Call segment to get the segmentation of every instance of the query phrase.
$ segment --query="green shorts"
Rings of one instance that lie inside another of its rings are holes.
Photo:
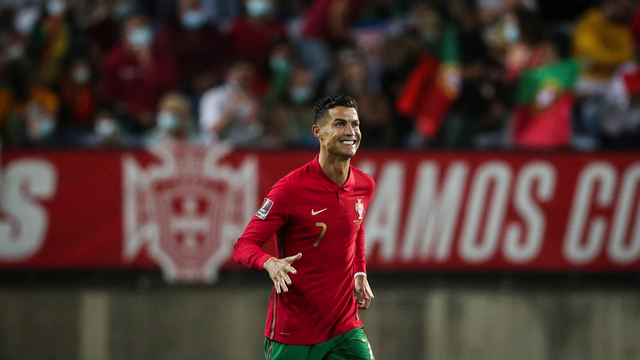
[[[280,343],[269,339],[265,339],[265,356],[267,360],[375,360],[375,359],[366,335],[361,327],[359,327],[321,343],[312,345],[289,345]]]

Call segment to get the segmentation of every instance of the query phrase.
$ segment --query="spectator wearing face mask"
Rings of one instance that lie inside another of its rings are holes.
[[[45,0],[44,5],[45,11],[41,19],[33,30],[31,37],[31,53],[34,55],[39,67],[39,76],[45,85],[56,85],[62,75],[61,71],[63,62],[72,46],[72,29],[65,19],[68,9],[68,5],[66,0]]]
[[[27,49],[26,39],[14,30],[12,29],[8,31],[0,33],[0,71],[4,71],[7,65],[8,65],[12,62],[20,61],[24,61],[26,57],[26,47]]]
[[[130,123],[131,131],[138,133],[154,127],[154,116],[158,100],[165,93],[174,90],[176,86],[176,67],[173,57],[154,42],[154,33],[143,15],[134,15],[126,21],[123,31],[123,41],[113,49],[105,58],[102,67],[103,96],[107,102],[118,105],[133,119]]]
[[[524,70],[546,65],[548,65],[558,60],[558,53],[554,45],[549,41],[545,39],[542,33],[542,27],[536,14],[533,12],[522,7],[518,7],[510,14],[515,27],[509,37],[510,45],[507,51],[506,70],[507,80],[511,82],[516,81],[518,77]]]
[[[36,73],[30,73],[24,63],[18,62],[12,62],[6,70],[6,82],[8,87],[0,91],[0,134],[3,145],[10,146],[46,144],[53,144],[56,139],[57,118],[59,111],[59,100],[55,93],[40,85]]]
[[[28,102],[24,112],[25,120],[24,138],[23,139],[22,146],[33,147],[46,147],[58,145],[58,137],[56,131],[56,122],[55,113],[42,102],[37,101]]]
[[[140,145],[132,138],[128,137],[123,130],[119,120],[110,107],[103,107],[95,113],[93,131],[87,142],[86,146],[98,148],[111,148],[136,147]]]
[[[30,35],[41,16],[44,0],[0,0],[0,8],[13,12],[14,16],[12,23],[13,28],[22,36],[28,36]]]
[[[134,0],[103,0],[97,4],[86,20],[87,27],[86,30],[88,50],[93,64],[98,65],[100,60],[115,46],[117,45],[120,39],[120,29],[125,20],[134,12],[135,8]]]
[[[313,111],[314,101],[316,96],[310,71],[303,67],[297,67],[292,70],[290,80],[283,100],[274,107],[272,123],[273,133],[277,134],[283,144],[288,147],[310,147],[317,146],[317,140],[309,130],[311,126],[309,120],[309,116]]]
[[[271,74],[270,81],[269,90],[264,102],[267,107],[276,103],[281,100],[287,89],[293,66],[295,53],[292,44],[285,40],[283,40],[274,45],[270,56],[269,65]]]
[[[156,119],[156,125],[154,131],[145,141],[145,146],[155,146],[166,143],[168,141],[173,142],[190,143],[195,144],[199,143],[199,139],[193,130],[193,118],[189,101],[186,97],[176,92],[173,92],[166,95],[161,99]]]
[[[231,28],[230,33],[232,44],[233,52],[236,57],[249,61],[257,70],[255,79],[256,83],[253,84],[254,90],[260,95],[264,95],[267,89],[267,76],[269,68],[270,53],[273,46],[279,41],[285,38],[286,34],[284,24],[274,19],[275,11],[274,0],[244,0],[247,16],[236,19]]]
[[[170,23],[161,30],[158,36],[159,42],[172,51],[177,64],[178,77],[180,82],[180,89],[192,94],[199,95],[212,87],[221,83],[231,60],[230,42],[227,36],[220,33],[212,23],[203,9],[201,0],[180,0],[178,4],[179,8],[177,21]]]
[[[87,57],[78,56],[71,59],[64,77],[60,93],[62,106],[61,123],[61,128],[66,128],[73,131],[79,131],[91,129],[93,125],[92,121],[96,107],[96,99],[93,87],[91,83],[93,72]]]
[[[206,142],[210,144],[222,141],[234,146],[249,147],[256,138],[261,135],[263,129],[258,116],[259,104],[258,98],[252,93],[251,86],[255,70],[253,64],[243,61],[233,64],[228,73],[226,83],[207,92],[201,97],[199,120],[200,128]]]

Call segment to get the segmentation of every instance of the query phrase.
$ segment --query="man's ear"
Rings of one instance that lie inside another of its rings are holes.
[[[312,128],[312,131],[315,137],[319,139],[321,139],[322,133],[322,128],[319,126],[315,124],[314,124]]]

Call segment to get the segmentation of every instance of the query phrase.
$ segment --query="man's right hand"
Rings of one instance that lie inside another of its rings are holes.
[[[288,257],[283,259],[279,259],[272,257],[266,260],[263,265],[263,269],[267,270],[275,286],[276,291],[279,295],[283,291],[288,292],[287,285],[291,285],[292,281],[288,275],[288,273],[296,274],[298,272],[290,265],[294,262],[298,260],[303,256],[300,252],[297,255]]]

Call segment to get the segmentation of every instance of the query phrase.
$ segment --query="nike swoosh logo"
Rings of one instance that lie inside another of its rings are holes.
[[[326,208],[323,209],[318,211],[314,211],[312,208],[311,212],[312,216],[314,216],[328,209]]]

